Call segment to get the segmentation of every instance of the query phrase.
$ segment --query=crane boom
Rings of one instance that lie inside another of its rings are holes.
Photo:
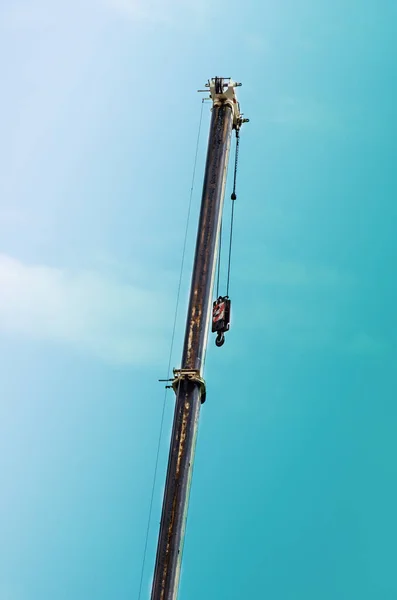
[[[239,84],[230,79],[216,77],[207,83],[213,104],[201,205],[184,343],[181,369],[175,369],[172,384],[176,394],[176,401],[161,519],[152,589],[151,600],[177,600],[182,554],[200,408],[205,399],[206,392],[203,373],[212,305],[213,284],[216,265],[232,129],[238,130],[243,122],[236,96],[235,89]]]

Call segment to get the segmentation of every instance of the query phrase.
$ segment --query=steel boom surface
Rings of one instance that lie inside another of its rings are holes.
[[[202,378],[212,305],[212,294],[228,161],[233,120],[233,109],[228,103],[213,106],[209,138],[201,207],[198,230],[182,361],[182,370],[193,370]],[[161,520],[151,600],[176,600],[178,591],[183,545],[199,415],[202,398],[203,387],[198,380],[181,378],[176,391],[176,403]]]

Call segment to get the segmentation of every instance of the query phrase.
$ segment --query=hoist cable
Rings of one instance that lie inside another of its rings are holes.
[[[233,186],[233,190],[231,196],[232,201],[236,200],[236,187],[237,171],[238,165],[239,145],[240,138],[239,135],[239,131],[237,128],[236,133],[236,139],[235,160],[234,169]]]
[[[173,330],[172,331],[167,371],[167,378],[170,378],[172,355],[175,337],[178,312],[185,259],[188,231],[192,205],[192,201],[196,171],[203,115],[204,99],[202,101],[196,145],[188,208],[187,215],[179,278],[174,316]],[[164,425],[166,403],[168,388],[165,388],[160,424],[157,447],[149,510],[141,571],[139,589],[138,600],[142,599],[141,598],[145,566],[146,560],[148,543],[153,506],[158,467],[160,454],[161,442]],[[179,392],[180,381],[179,383],[177,392]]]
[[[219,298],[219,292],[220,278],[221,262],[221,258],[222,238],[222,219],[220,225],[219,241],[219,245],[217,267],[217,282],[216,293],[216,297]]]
[[[232,203],[231,216],[230,237],[229,244],[228,267],[227,277],[226,296],[229,296],[230,279],[231,265],[232,241],[233,237],[234,215],[234,210],[236,197],[236,188],[237,172],[238,164],[239,142],[240,138],[239,135],[239,131],[237,128],[236,133],[236,139],[235,160],[234,169],[233,186],[233,190],[231,196]]]
[[[229,250],[228,264],[227,281],[226,292],[226,296],[229,297],[230,274],[231,270],[231,263],[232,241],[233,235],[234,213],[234,207],[235,205],[233,200],[232,204],[231,221],[230,235]]]

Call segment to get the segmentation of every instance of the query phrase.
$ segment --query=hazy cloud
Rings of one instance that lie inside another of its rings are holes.
[[[118,282],[89,271],[73,272],[41,265],[27,265],[7,255],[0,255],[0,330],[49,341],[67,344],[111,362],[141,364],[162,359],[166,356],[167,337],[156,295],[138,286]],[[162,304],[164,312],[164,301],[163,297]]]
[[[341,116],[339,115],[329,107],[314,100],[309,98],[285,97],[280,99],[273,111],[269,119],[273,123],[282,126],[292,127],[296,129],[304,129],[322,133],[339,132],[342,130]]]
[[[355,335],[346,345],[346,351],[350,354],[366,356],[374,356],[382,354],[390,348],[389,344],[385,341],[374,337],[364,332],[362,332]]]
[[[241,282],[253,289],[261,290],[251,297],[250,307],[252,323],[268,337],[280,344],[302,348],[329,347],[339,347],[344,322],[346,301],[356,289],[356,283],[350,274],[328,265],[315,264],[293,261],[262,258],[259,262],[254,261],[240,276]],[[258,255],[263,256],[267,253],[263,252]]]
[[[262,34],[250,33],[243,35],[242,39],[246,46],[247,50],[257,55],[261,55],[265,53],[269,50],[270,44],[267,37]]]
[[[4,582],[0,584],[0,596],[1,600],[25,600],[27,597],[26,591],[21,585],[17,584],[8,584]]]
[[[207,0],[199,2],[192,0],[103,0],[105,6],[115,11],[122,16],[129,18],[134,21],[143,20],[161,22],[174,25],[182,21],[186,25],[186,19],[194,19],[187,22],[194,25],[197,18],[200,22],[208,14],[209,4]]]
[[[310,348],[331,348],[339,353],[352,356],[375,357],[389,351],[392,347],[390,341],[359,330],[354,331],[354,315],[351,315],[350,298],[360,295],[360,282],[349,273],[328,265],[313,264],[296,261],[284,261],[263,258],[257,265],[253,263],[240,274],[240,281],[244,283],[248,280],[250,286],[260,285],[260,295],[251,297],[250,306],[251,321],[269,338],[288,347],[293,346],[301,349]],[[346,328],[351,328],[350,336],[346,335]]]
[[[266,254],[265,250],[256,253],[261,257],[259,261],[249,261],[248,266],[240,276],[243,280],[249,280],[275,286],[316,286],[325,287],[346,286],[351,285],[353,281],[350,275],[331,266],[311,264],[290,260],[278,260],[269,258],[265,258]]]

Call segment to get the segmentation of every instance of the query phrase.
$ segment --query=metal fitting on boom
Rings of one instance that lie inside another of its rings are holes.
[[[243,122],[249,122],[249,119],[244,119],[243,115],[240,111],[240,105],[237,99],[235,88],[243,85],[234,81],[230,78],[224,78],[216,77],[209,80],[209,81],[206,85],[210,90],[210,95],[214,106],[218,106],[228,104],[232,108],[233,118],[233,128],[239,130]]]
[[[179,389],[182,383],[187,383],[191,382],[199,386],[200,392],[201,404],[205,403],[206,397],[206,386],[205,381],[200,375],[198,370],[184,369],[173,369],[174,377],[172,381],[171,386],[176,394],[179,394]]]

